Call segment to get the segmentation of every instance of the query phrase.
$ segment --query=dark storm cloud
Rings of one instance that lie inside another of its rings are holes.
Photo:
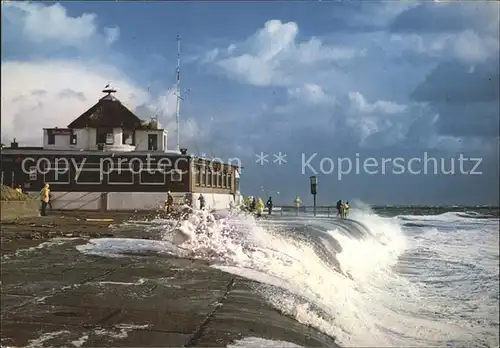
[[[31,91],[31,95],[37,96],[41,96],[42,97],[46,95],[47,95],[47,91],[45,90],[40,89],[36,89]]]
[[[474,136],[497,137],[499,133],[499,76],[498,61],[491,60],[485,63],[472,66],[457,62],[447,62],[439,64],[411,94],[410,98],[418,102],[428,102],[432,110],[440,115],[436,125],[439,134],[457,136]]]
[[[498,57],[485,63],[479,64],[474,66],[454,61],[450,61],[441,63],[429,74],[428,74],[423,82],[417,86],[410,96],[411,100],[422,102],[463,103],[470,103],[496,101],[499,99],[499,76]]]
[[[87,100],[83,92],[77,92],[71,89],[67,88],[62,90],[58,93],[58,95],[59,97],[64,98],[72,98],[77,99],[84,102],[85,101]]]
[[[455,136],[462,136],[499,137],[499,101],[487,103],[475,103],[449,104],[435,103],[433,105],[438,112],[440,117],[437,123],[437,130],[439,134]]]
[[[498,2],[494,1],[489,2],[485,1],[471,1],[467,2],[437,3],[431,2],[423,3],[415,7],[411,8],[397,16],[390,27],[391,32],[408,33],[415,33],[422,34],[427,33],[450,32],[455,32],[467,30],[473,30],[481,33],[494,32],[496,27],[498,32]]]

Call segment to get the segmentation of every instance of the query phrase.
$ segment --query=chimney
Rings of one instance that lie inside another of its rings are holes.
[[[15,137],[11,143],[11,148],[16,149],[19,147],[19,144],[17,143]]]
[[[180,148],[180,151],[182,155],[186,155],[187,153],[187,148]]]

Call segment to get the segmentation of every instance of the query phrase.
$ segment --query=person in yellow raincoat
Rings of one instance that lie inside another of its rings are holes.
[[[262,216],[262,211],[263,213],[264,207],[265,207],[263,202],[261,198],[259,197],[257,201],[255,209],[256,211],[257,216],[260,217]]]
[[[40,215],[42,216],[46,216],[46,209],[49,202],[50,197],[50,193],[49,184],[46,183],[40,192],[40,199],[41,203],[40,210]]]
[[[249,211],[251,211],[251,207],[253,199],[253,197],[252,196],[248,196],[245,203],[246,209]]]
[[[299,210],[301,203],[300,197],[298,196],[297,196],[294,202],[296,210],[296,215],[298,215]]]
[[[342,217],[343,219],[347,218],[349,211],[349,203],[348,201],[344,203],[342,207]]]

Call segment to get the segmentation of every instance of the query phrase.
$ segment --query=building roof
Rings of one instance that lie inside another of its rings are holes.
[[[103,97],[93,106],[68,125],[68,128],[79,129],[89,127],[93,128],[102,127],[122,127],[131,129],[144,128],[143,121],[120,102],[117,98],[111,94],[117,91],[108,86],[101,92],[108,93]]]

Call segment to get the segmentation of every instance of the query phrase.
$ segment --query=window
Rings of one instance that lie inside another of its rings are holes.
[[[180,170],[176,169],[172,169],[171,172],[171,181],[174,182],[181,182],[182,180],[182,172]]]
[[[50,145],[54,145],[55,143],[55,136],[52,130],[47,130],[48,140],[48,144]]]
[[[158,149],[158,135],[156,134],[148,134],[148,150],[155,151]]]
[[[225,188],[226,188],[227,184],[227,175],[225,170],[224,168],[222,175],[222,187]]]
[[[135,132],[132,130],[123,130],[122,133],[122,144],[125,145],[134,145],[135,143]]]
[[[201,184],[202,186],[206,186],[206,167],[204,166],[202,166],[201,171]]]
[[[218,182],[217,187],[222,187],[222,173],[219,171],[217,175],[218,179]]]
[[[217,185],[217,176],[216,172],[212,170],[211,176],[212,176],[211,182],[213,187],[216,187]]]
[[[103,144],[112,145],[114,142],[113,129],[109,127],[101,127],[96,130],[96,144]]]
[[[113,133],[107,133],[106,136],[106,142],[104,142],[108,145],[113,145],[114,143],[114,138]]]
[[[32,181],[36,181],[37,179],[37,170],[36,166],[31,166],[29,172],[29,180]]]
[[[76,145],[77,143],[77,135],[75,134],[71,134],[70,137],[70,145]]]
[[[195,176],[196,180],[195,182],[196,186],[200,186],[200,177],[201,173],[200,166],[196,166],[195,169]]]
[[[230,173],[229,172],[227,178],[228,182],[227,187],[230,188],[232,188],[232,174]]]
[[[207,182],[207,186],[210,187],[212,186],[212,171],[210,168],[208,171]]]

